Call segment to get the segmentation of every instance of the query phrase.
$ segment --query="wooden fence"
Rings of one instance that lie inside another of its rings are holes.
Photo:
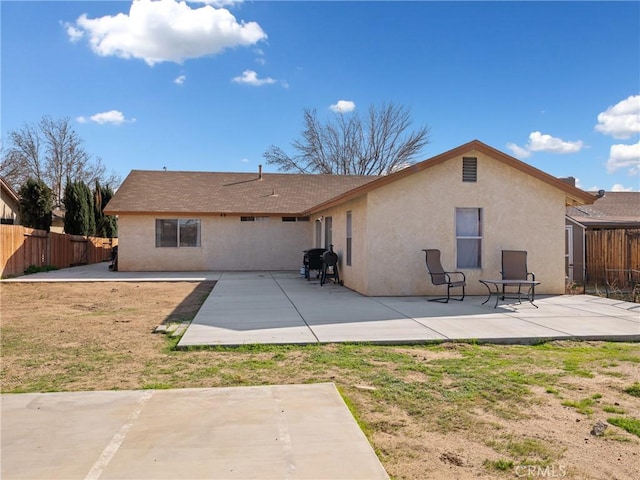
[[[113,239],[63,234],[50,232],[12,225],[0,225],[0,275],[4,278],[9,276],[20,275],[30,266],[43,267],[48,265],[60,268],[65,268],[77,265],[99,263],[110,259],[112,248],[117,245],[117,238]]]
[[[608,229],[606,230],[587,230],[586,235],[586,267],[588,282],[592,283],[609,282],[617,280],[611,278],[612,272],[607,276],[606,270],[617,270],[621,276],[618,282],[623,282],[626,272],[633,270],[640,270],[640,229]]]

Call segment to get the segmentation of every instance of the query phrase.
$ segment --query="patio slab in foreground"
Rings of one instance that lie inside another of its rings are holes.
[[[1,478],[6,479],[183,479],[206,478],[245,479],[388,479],[387,474],[333,384],[325,384],[198,389],[18,394],[2,394],[2,455]]]
[[[331,283],[320,286],[317,280],[309,282],[292,272],[223,272],[216,285],[180,341],[178,347],[223,345],[232,346],[257,343],[270,344],[303,344],[341,342],[400,343],[417,343],[437,341],[472,340],[496,343],[532,343],[543,340],[566,339],[640,341],[640,305],[592,296],[547,296],[536,298],[537,308],[528,303],[502,303],[495,309],[492,301],[482,306],[485,297],[468,297],[462,302],[453,301],[447,304],[428,302],[426,297],[365,297],[346,288]]]

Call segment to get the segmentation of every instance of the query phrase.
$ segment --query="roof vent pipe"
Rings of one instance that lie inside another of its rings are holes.
[[[262,180],[262,166],[260,163],[259,168],[259,180]]]

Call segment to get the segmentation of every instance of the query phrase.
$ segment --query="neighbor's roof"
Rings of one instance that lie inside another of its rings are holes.
[[[306,211],[317,205],[367,183],[374,181],[378,177],[372,176],[348,176],[262,173],[261,179],[258,173],[191,172],[179,171],[147,171],[133,170],[125,180],[105,208],[106,214],[147,214],[151,213],[182,214],[192,213],[205,214],[248,214],[252,215],[269,214],[293,214]]]
[[[465,154],[480,152],[551,185],[564,192],[567,205],[580,205],[593,203],[595,196],[583,191],[479,141],[475,140],[454,149],[386,176],[352,176],[330,175],[280,174],[263,173],[260,180],[258,173],[229,173],[162,171],[132,171],[105,208],[106,214],[149,214],[154,213],[177,214],[247,214],[256,215],[277,214],[305,216],[342,203],[400,179]]]
[[[18,194],[12,187],[4,178],[0,176],[0,188],[6,192],[13,201],[18,202],[19,202],[19,196]]]
[[[606,192],[604,197],[596,199],[592,205],[586,205],[567,208],[567,215],[574,220],[585,226],[600,226],[604,227],[609,226],[631,226],[640,227],[640,192]]]

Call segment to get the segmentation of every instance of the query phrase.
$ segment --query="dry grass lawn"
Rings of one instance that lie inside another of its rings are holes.
[[[535,346],[497,346],[449,343],[426,346],[317,345],[305,347],[281,346],[255,346],[174,351],[175,339],[151,332],[159,324],[191,319],[214,284],[182,283],[66,283],[0,284],[2,368],[0,378],[3,393],[285,384],[334,381],[371,441],[390,477],[398,479],[559,478],[594,479],[637,479],[640,452],[640,418],[640,349],[638,344],[557,342]],[[589,433],[599,420],[608,425],[602,436]],[[626,430],[611,423],[631,425]]]

